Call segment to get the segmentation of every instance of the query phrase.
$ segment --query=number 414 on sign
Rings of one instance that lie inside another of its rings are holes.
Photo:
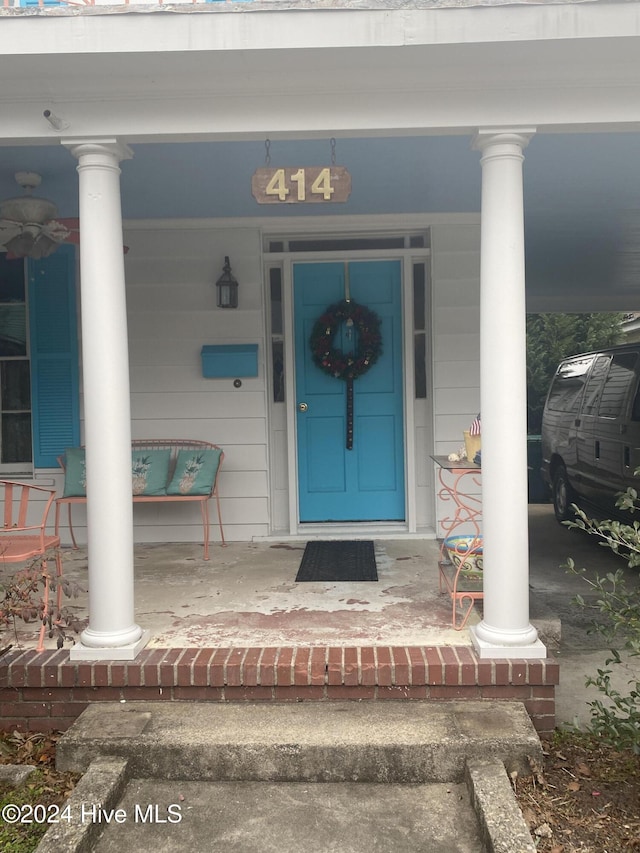
[[[344,167],[332,166],[330,167],[304,167],[260,168],[255,171],[252,177],[252,194],[259,204],[342,202],[347,200],[351,191],[351,177]]]

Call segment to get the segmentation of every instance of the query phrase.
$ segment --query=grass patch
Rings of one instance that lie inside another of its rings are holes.
[[[37,769],[18,787],[0,783],[0,813],[6,805],[15,805],[20,811],[14,810],[8,814],[19,813],[21,819],[15,822],[0,821],[0,853],[33,853],[49,826],[47,819],[58,815],[58,807],[62,808],[79,778],[78,774],[57,772],[55,768],[55,750],[59,734],[5,732],[0,734],[0,764],[34,765]]]

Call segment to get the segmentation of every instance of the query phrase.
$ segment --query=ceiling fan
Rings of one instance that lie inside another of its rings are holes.
[[[23,196],[8,199],[0,204],[0,246],[5,246],[8,258],[22,258],[27,257],[37,259],[46,257],[54,252],[62,242],[78,244],[79,240],[78,219],[56,219],[57,209],[53,202],[33,195],[33,190],[41,184],[41,177],[37,173],[20,171],[15,174],[15,179],[25,192]]]

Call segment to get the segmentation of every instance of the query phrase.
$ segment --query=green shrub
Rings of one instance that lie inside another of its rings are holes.
[[[612,666],[625,666],[620,650],[624,650],[629,658],[640,657],[640,587],[628,589],[622,569],[592,579],[585,576],[585,569],[576,569],[574,561],[570,559],[567,563],[568,570],[582,576],[596,596],[594,607],[599,611],[599,617],[590,630],[598,633],[611,645],[603,669],[597,669],[597,676],[587,678],[586,684],[595,686],[604,697],[589,703],[591,712],[589,731],[617,749],[630,749],[640,755],[640,681],[634,678],[627,681],[629,691],[624,695],[611,684]],[[637,520],[628,524],[617,521],[598,521],[591,519],[581,510],[576,507],[576,521],[566,522],[567,526],[581,529],[598,538],[601,544],[624,558],[630,567],[640,566],[640,524]],[[618,506],[633,512],[640,508],[636,491],[630,489],[618,500]],[[588,607],[582,596],[576,596],[575,603],[582,608]]]

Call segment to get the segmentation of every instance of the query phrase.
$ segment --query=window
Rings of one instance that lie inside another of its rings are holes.
[[[633,402],[631,416],[632,421],[636,422],[640,421],[640,382],[637,382]]]
[[[565,412],[579,412],[585,384],[594,356],[575,359],[564,363],[560,366],[550,389],[547,404],[547,409]]]
[[[598,412],[598,416],[612,419],[620,416],[631,384],[635,377],[635,367],[637,356],[635,352],[627,352],[614,354],[604,387]]]
[[[427,399],[427,324],[426,319],[429,285],[428,279],[429,269],[425,262],[418,262],[413,264],[414,340],[414,359],[415,393],[416,399]]]
[[[0,471],[7,474],[30,472],[32,468],[56,468],[58,456],[67,448],[80,444],[79,413],[77,325],[75,293],[75,249],[71,246],[61,246],[50,257],[39,260],[9,260],[0,252]]]
[[[583,414],[588,415],[590,414],[595,415],[598,411],[604,383],[604,377],[606,376],[611,360],[611,356],[599,356],[596,360],[590,376],[585,388],[584,400],[582,410]]]
[[[373,250],[400,250],[404,248],[421,249],[430,247],[430,231],[421,231],[416,233],[402,233],[374,236],[358,234],[347,236],[340,234],[317,237],[284,239],[279,237],[267,237],[265,243],[265,251],[270,254],[288,252],[311,252],[316,253]]]
[[[30,369],[27,336],[27,317],[25,265],[23,260],[7,260],[3,253],[0,257],[0,464],[5,472],[29,470],[32,459]]]
[[[273,385],[272,394],[274,403],[285,402],[284,342],[283,329],[284,328],[283,311],[282,270],[279,266],[270,268],[269,273],[270,330],[271,336],[272,368],[272,379]]]

